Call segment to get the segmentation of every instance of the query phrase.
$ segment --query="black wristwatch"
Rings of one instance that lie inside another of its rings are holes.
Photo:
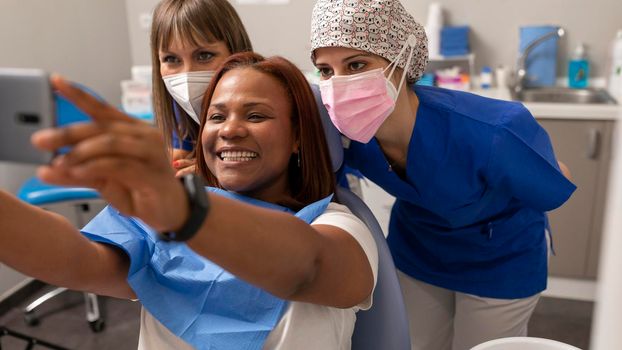
[[[195,235],[203,223],[209,211],[209,202],[204,183],[197,174],[191,173],[192,174],[187,174],[180,178],[188,199],[189,209],[189,214],[187,220],[180,229],[174,232],[170,231],[161,233],[161,239],[168,241],[187,241]]]

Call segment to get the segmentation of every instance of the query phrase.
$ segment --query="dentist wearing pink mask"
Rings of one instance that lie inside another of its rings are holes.
[[[311,34],[311,56],[322,77],[320,88],[323,101],[334,124],[346,138],[344,143],[346,163],[396,197],[391,216],[388,240],[398,271],[410,318],[412,348],[428,350],[464,350],[491,339],[526,335],[528,321],[547,281],[547,211],[560,207],[576,188],[563,174],[556,159],[548,135],[521,103],[494,100],[467,93],[416,85],[427,64],[427,40],[424,30],[397,0],[319,0],[314,7]]]

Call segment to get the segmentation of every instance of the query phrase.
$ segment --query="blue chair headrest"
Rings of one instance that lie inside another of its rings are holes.
[[[44,183],[36,177],[32,177],[25,182],[21,187],[17,195],[22,200],[33,205],[43,205],[65,201],[74,200],[83,200],[100,198],[99,193],[93,189],[88,188],[70,187],[51,185]]]
[[[311,87],[313,91],[320,114],[323,126],[330,155],[332,161],[333,171],[336,172],[340,169],[343,163],[343,149],[340,132],[336,128],[331,121],[327,111],[322,102],[319,87],[313,83]]]
[[[54,95],[56,106],[57,125],[59,126],[71,124],[71,123],[89,121],[91,118],[79,109],[71,102],[64,97],[56,93]],[[84,91],[90,94],[99,100],[103,102],[103,99],[90,89],[82,85],[73,83],[78,87]]]
[[[20,199],[32,205],[42,205],[71,200],[83,200],[100,198],[98,192],[93,189],[87,188],[58,186],[47,184],[35,177],[29,179],[22,185],[17,194]],[[80,110],[71,102],[61,95],[54,93],[54,97],[56,106],[56,124],[60,126],[66,125],[77,122],[89,121],[90,117]],[[82,85],[77,86],[102,101],[102,99],[96,93]],[[67,149],[63,149],[58,152],[63,153]]]

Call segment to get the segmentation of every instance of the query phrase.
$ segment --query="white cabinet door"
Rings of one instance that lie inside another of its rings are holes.
[[[548,119],[538,119],[539,123],[546,129],[551,138],[557,158],[568,166],[577,189],[570,199],[561,207],[553,211],[549,214],[556,255],[551,257],[549,271],[552,276],[595,279],[604,206],[611,145],[612,122],[604,121]]]

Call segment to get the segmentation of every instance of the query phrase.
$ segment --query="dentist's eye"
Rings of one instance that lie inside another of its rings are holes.
[[[323,68],[318,68],[318,72],[319,71],[322,78],[326,78],[327,79],[333,76],[334,75],[334,71],[330,68],[326,67],[321,67]]]
[[[366,67],[366,63],[360,62],[351,62],[353,63],[349,63],[348,68],[352,71],[357,71],[362,69]]]

